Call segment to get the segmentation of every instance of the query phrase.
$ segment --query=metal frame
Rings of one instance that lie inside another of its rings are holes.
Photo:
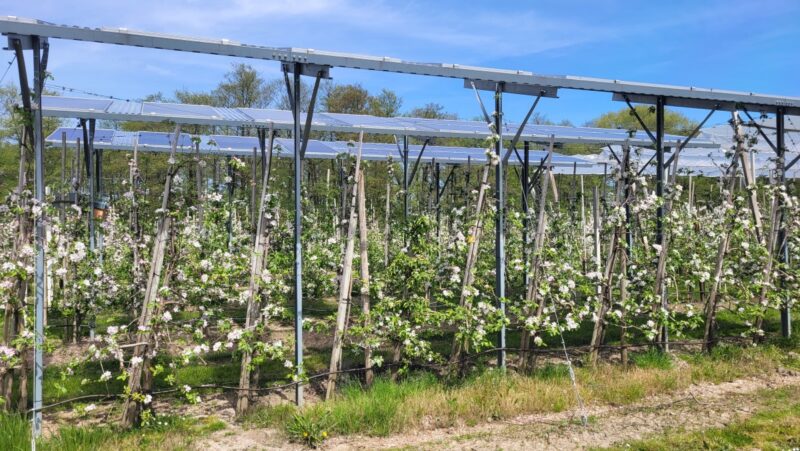
[[[527,71],[503,70],[447,64],[416,63],[385,57],[374,57],[292,48],[282,48],[247,45],[226,40],[197,39],[121,29],[74,27],[8,16],[0,19],[0,33],[8,37],[9,47],[16,51],[24,104],[27,111],[33,111],[33,126],[29,133],[34,147],[36,200],[44,202],[44,184],[42,118],[41,102],[48,51],[47,38],[67,39],[278,61],[282,63],[293,111],[295,221],[294,226],[295,264],[296,368],[298,378],[302,376],[302,245],[301,238],[302,216],[301,203],[302,161],[312,125],[313,99],[303,131],[300,121],[300,76],[316,74],[315,93],[321,77],[328,77],[330,67],[339,67],[463,79],[476,89],[485,83],[494,85],[495,93],[494,131],[500,138],[495,143],[495,151],[500,161],[496,168],[496,292],[500,309],[504,309],[505,284],[504,199],[502,140],[502,95],[503,91],[532,95],[555,97],[560,88],[613,93],[612,100],[656,104],[658,124],[654,141],[657,153],[657,188],[659,196],[663,194],[664,144],[663,118],[665,105],[694,108],[735,109],[777,112],[779,181],[784,184],[784,114],[800,114],[800,98],[718,90],[627,82],[583,77],[538,75]],[[37,217],[35,224],[36,261],[35,276],[36,291],[35,295],[36,329],[35,339],[33,413],[33,438],[41,433],[42,375],[42,353],[45,275],[44,268],[44,217]],[[22,49],[31,49],[33,54],[34,82],[33,105],[29,100]],[[505,367],[505,327],[500,331],[498,363]],[[408,189],[408,138],[404,137],[404,189]],[[782,328],[785,336],[790,333],[790,320],[788,308],[782,309]],[[788,261],[783,222],[779,233],[783,260]],[[303,385],[296,384],[296,403],[303,405]],[[661,217],[663,210],[659,209],[657,242],[661,235]],[[404,216],[408,213],[406,190]],[[288,73],[292,73],[293,83],[288,83]],[[88,115],[82,119],[95,119]]]
[[[311,64],[321,66],[338,67],[492,82],[505,84],[505,89],[571,89],[630,94],[632,100],[642,103],[654,103],[657,96],[668,98],[668,105],[696,108],[710,108],[715,104],[720,104],[729,109],[741,104],[751,109],[773,111],[780,106],[788,114],[800,114],[800,98],[692,87],[664,85],[585,77],[539,75],[528,71],[495,69],[454,64],[411,62],[389,57],[380,57],[341,53],[299,48],[282,48],[245,44],[225,39],[194,38],[130,30],[122,28],[96,28],[59,25],[32,19],[7,16],[0,19],[0,33],[7,35],[36,36],[112,44],[277,61],[300,64],[298,71],[302,72],[302,65]]]

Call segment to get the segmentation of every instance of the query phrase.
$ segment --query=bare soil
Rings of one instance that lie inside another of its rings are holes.
[[[577,411],[548,414],[524,415],[509,420],[490,422],[471,427],[465,426],[431,430],[422,430],[386,437],[349,436],[332,438],[323,445],[323,449],[337,450],[386,449],[396,448],[411,449],[502,449],[514,450],[575,449],[621,444],[673,429],[690,431],[724,426],[749,416],[764,406],[764,402],[756,393],[761,390],[800,385],[800,374],[785,369],[765,377],[743,379],[717,384],[699,384],[669,395],[656,396],[628,406],[587,406],[586,412],[590,420],[588,426],[582,426]],[[195,444],[197,450],[225,450],[302,449],[299,445],[287,443],[286,438],[280,431],[273,429],[244,429],[236,424],[230,424],[228,428],[214,433]]]

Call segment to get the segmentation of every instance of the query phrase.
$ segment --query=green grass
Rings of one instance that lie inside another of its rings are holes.
[[[26,419],[20,415],[16,414],[9,414],[0,412],[0,449],[11,451],[25,451],[30,449],[30,426]]]
[[[64,426],[52,435],[37,442],[37,449],[45,451],[86,451],[102,449],[127,450],[170,449],[185,449],[198,438],[225,428],[225,424],[220,420],[210,417],[199,420],[170,416],[160,416],[153,425],[131,430],[124,430],[106,425],[78,426]],[[30,449],[30,422],[18,415],[0,413],[0,450],[21,451]]]
[[[800,447],[800,404],[797,400],[800,395],[800,387],[788,387],[781,389],[759,393],[767,407],[761,409],[753,416],[721,428],[712,428],[698,431],[688,432],[681,430],[673,430],[638,441],[619,444],[608,449],[617,450],[630,450],[653,451],[683,449],[757,449],[772,450],[795,449]]]
[[[653,368],[665,370],[672,368],[673,362],[671,356],[655,349],[652,349],[645,352],[633,354],[631,359],[636,366],[640,368]]]
[[[433,375],[419,372],[398,383],[393,382],[385,377],[376,378],[372,386],[367,390],[359,383],[355,381],[343,382],[336,402],[316,404],[303,411],[304,416],[314,421],[325,422],[330,425],[330,431],[344,435],[356,433],[365,433],[369,435],[384,436],[397,431],[395,419],[400,415],[400,408],[408,397],[434,387],[439,383]],[[292,405],[279,405],[255,410],[245,418],[245,423],[250,426],[271,427],[287,427],[298,410]]]
[[[324,423],[330,433],[341,435],[359,434],[382,436],[411,430],[476,424],[492,419],[498,420],[531,413],[559,412],[576,407],[576,402],[566,366],[559,364],[548,364],[527,375],[488,369],[460,380],[439,379],[429,373],[418,373],[394,383],[384,377],[377,378],[372,387],[365,389],[357,382],[343,383],[335,400],[310,406],[298,412],[293,406],[284,405],[255,409],[245,420],[248,426],[286,429],[296,414],[302,415],[304,421]],[[597,405],[622,405],[634,403],[646,397],[680,390],[694,383],[715,383],[773,372],[780,366],[800,369],[800,362],[788,356],[785,348],[769,344],[756,348],[742,348],[721,345],[710,355],[691,355],[682,357],[683,362],[676,362],[673,357],[652,351],[632,355],[633,364],[628,369],[608,364],[577,368],[576,372],[582,396],[587,403]]]

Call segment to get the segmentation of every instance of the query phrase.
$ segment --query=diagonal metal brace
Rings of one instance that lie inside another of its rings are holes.
[[[702,128],[711,116],[719,109],[720,105],[716,104],[708,113],[705,117],[693,130],[687,137],[679,146],[679,151],[686,147],[689,142],[697,136]]]
[[[785,165],[784,170],[785,171],[787,171],[791,169],[800,159],[800,155],[799,155],[793,159],[787,164]]]
[[[520,124],[516,133],[510,144],[509,148],[503,158],[503,165],[507,164],[511,154],[512,150],[516,153],[518,160],[522,163],[520,155],[517,151],[516,146],[525,127],[535,109],[543,95],[545,91],[541,91],[537,96],[531,107],[527,113],[522,123]]]
[[[316,77],[308,109],[306,113],[306,119],[305,126],[303,130],[303,140],[300,155],[301,159],[304,159],[307,147],[310,137],[311,128],[315,106],[316,99],[318,92],[321,79],[323,75],[323,71],[318,71]]]
[[[292,91],[291,83],[289,77],[289,72],[285,67],[283,71],[285,85],[287,92],[288,99],[290,110],[294,113],[295,109],[294,108],[294,97]]]
[[[413,181],[418,170],[421,158],[423,155],[427,145],[430,139],[426,139],[423,144],[419,154],[417,157],[410,176],[409,180],[409,184],[413,183]]]
[[[613,149],[609,144],[607,147],[612,157],[616,160],[619,165],[622,165],[622,162],[613,150]]]
[[[643,129],[647,134],[650,138],[654,145],[658,142],[655,137],[646,125],[642,119],[639,115],[635,108],[631,103],[628,96],[625,94],[624,99],[626,103],[637,120]]]
[[[761,126],[755,121],[746,108],[742,107],[742,109],[751,121],[756,128],[759,133],[773,150],[776,154],[780,154],[780,153],[777,147],[769,138],[763,130]]]
[[[483,115],[484,119],[486,123],[491,125],[492,123],[491,119],[486,109],[484,104],[475,84],[474,81],[469,81],[472,87],[475,94]]]
[[[656,157],[657,156],[657,152],[656,151],[645,164],[641,167],[637,173],[637,177],[641,176],[644,171],[653,161]],[[667,166],[666,164],[665,162],[665,166]]]
[[[455,168],[451,168],[450,172],[445,180],[443,185],[439,191],[438,194],[438,198],[441,200],[446,188],[453,177],[455,172]],[[439,189],[438,186],[437,189]]]

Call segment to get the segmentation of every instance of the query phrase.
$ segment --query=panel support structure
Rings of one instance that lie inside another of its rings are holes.
[[[295,367],[296,373],[295,400],[298,407],[303,407],[303,387],[302,382],[303,372],[303,305],[302,242],[301,238],[302,226],[302,194],[301,190],[302,176],[302,165],[300,109],[301,96],[300,98],[302,64],[294,63],[293,86],[291,92],[294,123],[293,133],[294,169],[294,208],[295,212],[294,225],[294,270],[295,332]]]
[[[529,176],[530,150],[529,142],[525,141],[523,144],[524,146],[522,167],[521,176],[521,205],[523,214],[522,221],[522,240],[523,262],[523,293],[527,293],[530,282],[529,267],[530,252],[528,240],[529,214],[529,204],[528,200],[529,186],[530,181]]]
[[[46,240],[44,208],[40,216],[35,217],[34,234],[36,252],[35,259],[35,327],[34,354],[34,372],[32,442],[35,449],[35,439],[41,435],[42,427],[42,418],[41,413],[44,366],[43,359],[45,291],[46,278],[44,245]],[[34,81],[33,140],[35,165],[34,170],[35,197],[38,204],[43,205],[45,201],[45,191],[43,154],[44,148],[43,123],[42,112],[40,107],[47,61],[47,41],[35,36],[32,37]],[[41,55],[43,43],[45,48],[45,56]],[[24,61],[19,60],[18,64],[24,66]],[[22,92],[23,97],[29,93]]]
[[[504,216],[505,198],[503,151],[502,118],[503,114],[502,106],[502,98],[503,88],[502,83],[498,83],[495,92],[494,133],[496,134],[495,149],[497,160],[495,168],[495,193],[496,198],[495,231],[496,238],[495,249],[495,267],[496,275],[495,288],[499,311],[505,316],[505,220]],[[498,346],[497,366],[504,370],[506,366],[506,327],[504,323],[499,330],[497,348]]]
[[[655,135],[656,159],[656,195],[660,201],[659,205],[656,212],[656,234],[655,241],[659,246],[663,246],[664,239],[663,234],[664,208],[663,203],[664,195],[665,173],[665,161],[664,157],[665,149],[664,143],[665,127],[665,99],[659,96],[656,100],[656,131]],[[666,323],[662,320],[660,335],[660,346],[663,351],[669,351],[668,340],[668,332]],[[667,310],[667,300],[664,286],[656,286],[657,294],[660,298],[660,306],[663,312]]]
[[[777,173],[777,181],[782,190],[786,187],[785,171],[785,109],[779,108],[776,115],[776,133],[777,161],[776,165]],[[784,265],[789,265],[789,253],[787,240],[785,211],[783,196],[778,195],[779,217],[779,225],[777,241],[780,260]],[[791,310],[789,306],[789,299],[784,298],[780,309],[781,329],[782,336],[786,338],[790,337],[792,332],[791,319]],[[782,292],[786,284],[783,276],[781,275],[779,281],[779,286]]]

